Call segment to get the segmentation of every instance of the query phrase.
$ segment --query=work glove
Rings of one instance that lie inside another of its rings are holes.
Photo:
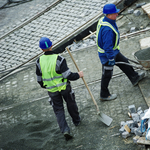
[[[115,65],[115,61],[116,60],[113,59],[109,60],[108,65],[110,66],[114,66]]]

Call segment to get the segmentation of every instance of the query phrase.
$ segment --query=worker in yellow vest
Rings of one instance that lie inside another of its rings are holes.
[[[108,86],[112,76],[113,72],[113,68],[115,64],[115,62],[124,62],[129,63],[127,58],[121,54],[119,46],[119,42],[120,36],[118,28],[116,24],[116,19],[120,10],[116,8],[117,7],[113,4],[106,4],[103,8],[103,14],[104,12],[105,16],[99,19],[97,26],[96,38],[98,49],[98,53],[100,60],[102,64],[102,78],[101,83],[100,100],[104,100],[106,101],[113,100],[117,98],[117,94],[111,94],[109,91]],[[138,84],[138,82],[146,75],[143,73],[138,74],[138,73],[134,71],[134,69],[130,66],[122,64],[116,64],[126,75],[134,86]]]
[[[79,115],[77,104],[76,104],[74,92],[71,87],[69,80],[72,81],[76,80],[83,77],[83,72],[81,71],[77,73],[75,73],[71,72],[67,65],[65,58],[59,55],[54,53],[54,51],[52,51],[52,43],[49,38],[45,37],[42,37],[39,42],[39,47],[43,50],[44,54],[36,61],[36,69],[37,81],[40,85],[42,88],[46,88],[48,90],[48,94],[50,98],[50,103],[52,106],[57,119],[58,124],[62,133],[63,133],[66,140],[72,139],[72,135],[70,133],[70,129],[66,121],[63,103],[63,99],[65,100],[67,107],[69,113],[75,126],[79,126],[81,119]]]

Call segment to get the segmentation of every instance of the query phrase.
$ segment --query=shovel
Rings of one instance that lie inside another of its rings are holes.
[[[96,107],[98,117],[100,120],[101,121],[108,126],[110,126],[111,123],[113,119],[108,116],[105,114],[101,112],[100,111],[98,106],[89,88],[83,77],[82,78],[82,79],[91,97]],[[71,53],[68,48],[66,48],[70,56],[76,67],[79,73],[79,71],[80,71]]]
[[[126,65],[139,69],[143,69],[143,66],[137,66],[124,62],[115,62],[115,64],[121,64]]]

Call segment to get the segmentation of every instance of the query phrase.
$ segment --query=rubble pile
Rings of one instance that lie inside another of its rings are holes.
[[[131,134],[135,134],[137,136],[133,138],[133,142],[134,140],[135,144],[138,139],[137,137],[143,137],[143,136],[145,137],[148,127],[148,119],[143,120],[143,118],[148,111],[148,109],[147,109],[143,111],[141,107],[138,107],[136,111],[136,109],[135,105],[130,105],[129,107],[128,105],[128,110],[129,110],[128,114],[130,118],[131,118],[133,119],[128,121],[124,122],[126,121],[121,121],[120,126],[122,127],[119,130],[119,131],[123,138],[127,138],[128,137],[133,135]]]
[[[78,41],[74,41],[71,45],[67,46],[68,47],[70,51],[72,51],[84,48],[90,46],[97,44],[96,43],[96,36],[95,35],[91,35],[88,39],[84,40],[81,40],[77,42]]]

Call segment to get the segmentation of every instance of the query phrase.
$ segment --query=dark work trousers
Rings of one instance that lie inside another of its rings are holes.
[[[67,85],[66,90],[60,91],[62,92],[57,92],[53,93],[49,92],[48,93],[51,99],[51,103],[55,114],[57,119],[58,124],[62,133],[66,132],[66,131],[70,132],[70,129],[66,121],[65,117],[65,113],[63,103],[63,99],[65,100],[67,107],[67,109],[71,117],[74,124],[78,123],[80,122],[80,118],[77,105],[75,100],[75,96],[70,84],[68,82]]]
[[[101,86],[100,97],[106,98],[107,97],[111,95],[108,88],[110,80],[111,80],[113,73],[113,67],[115,66],[109,66],[108,63],[108,61],[106,64],[102,65],[102,75]],[[139,77],[137,72],[134,71],[133,67],[126,65],[122,64],[118,64],[120,65],[116,65],[124,72],[131,82],[132,83]],[[115,62],[124,62],[129,63],[127,58],[124,56],[119,52],[116,56],[115,58]]]

